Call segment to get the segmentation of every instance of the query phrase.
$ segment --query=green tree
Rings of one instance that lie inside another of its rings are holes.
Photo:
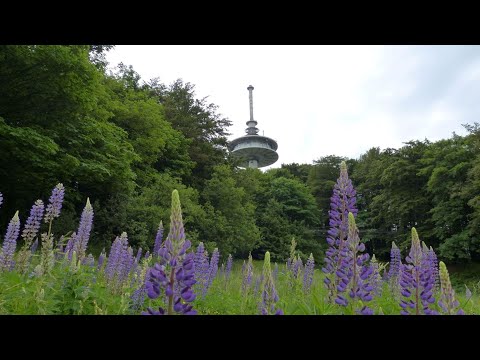
[[[257,222],[261,232],[261,240],[255,252],[258,256],[270,250],[273,259],[281,261],[287,260],[289,253],[289,247],[292,237],[295,237],[298,243],[298,250],[305,255],[312,253],[316,256],[320,256],[321,246],[321,241],[316,231],[319,223],[319,213],[314,198],[307,187],[301,181],[294,178],[274,177],[275,171],[271,170],[266,173],[256,196],[257,208]]]
[[[310,167],[310,170],[308,174],[307,183],[310,190],[316,200],[317,205],[320,210],[319,218],[319,222],[326,238],[326,234],[329,224],[329,220],[330,200],[334,186],[340,172],[340,162],[347,160],[346,158],[333,155],[322,157],[314,161],[314,165]]]
[[[308,179],[310,171],[312,167],[312,165],[308,164],[304,164],[293,163],[289,164],[282,164],[280,168],[288,170],[293,176],[300,180],[305,184],[307,184]]]
[[[155,79],[148,84],[150,93],[164,106],[166,119],[172,124],[173,128],[181,132],[190,141],[188,151],[190,159],[195,163],[191,175],[184,178],[185,183],[200,189],[206,180],[210,179],[213,169],[217,165],[226,163],[228,128],[232,122],[218,113],[218,106],[212,103],[207,103],[207,98],[197,99],[195,95],[195,86],[190,83],[185,83],[180,78],[167,87],[161,84]]]
[[[190,159],[188,153],[188,147],[191,140],[187,139],[181,132],[173,129],[171,124],[165,118],[164,107],[152,98],[140,84],[140,77],[132,68],[120,64],[117,72],[114,76],[107,79],[107,86],[111,90],[113,118],[110,120],[129,134],[129,141],[139,156],[133,167],[139,177],[137,183],[141,186],[149,181],[149,176],[153,172],[169,172],[177,177],[190,176],[194,164]]]
[[[206,181],[205,186],[201,194],[201,196],[205,204],[206,217],[202,230],[203,239],[213,241],[219,249],[222,256],[225,256],[230,253],[237,256],[244,256],[248,254],[258,242],[260,234],[255,222],[255,206],[246,190],[236,181],[234,173],[231,167],[227,165],[220,165],[215,167],[211,179]]]
[[[411,141],[407,143],[400,149],[388,149],[381,151],[377,148],[371,149],[358,160],[352,174],[352,180],[357,184],[358,216],[359,229],[363,239],[367,243],[369,250],[383,258],[388,258],[391,242],[395,240],[405,251],[408,246],[408,235],[413,227],[418,228],[424,236],[425,241],[430,244],[432,239],[430,219],[428,212],[431,207],[430,197],[426,188],[428,177],[419,173],[422,167],[420,161],[429,145],[429,140],[422,141]]]
[[[129,193],[132,189],[135,176],[130,166],[137,156],[127,140],[127,133],[108,121],[112,114],[109,110],[110,99],[102,83],[104,75],[89,59],[90,46],[0,46],[0,115],[3,119],[0,124],[0,148],[3,155],[0,160],[1,175],[0,186],[8,199],[5,210],[22,209],[26,212],[36,198],[48,198],[53,186],[61,181],[67,189],[65,212],[80,210],[87,196],[103,202],[116,192]],[[63,232],[71,229],[59,229]]]
[[[432,205],[430,212],[433,225],[432,232],[436,240],[435,245],[439,245],[440,255],[449,260],[470,260],[473,253],[480,251],[480,242],[470,235],[469,222],[473,209],[468,205],[472,195],[470,191],[466,191],[469,173],[474,166],[475,150],[474,136],[462,137],[454,134],[452,138],[438,141],[430,145],[420,162],[425,167],[418,173],[428,176],[427,189],[432,198]]]

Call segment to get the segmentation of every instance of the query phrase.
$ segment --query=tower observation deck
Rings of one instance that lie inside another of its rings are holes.
[[[247,89],[249,90],[250,120],[246,122],[247,127],[246,131],[247,135],[235,139],[230,142],[228,146],[230,152],[241,160],[241,167],[259,168],[271,165],[277,161],[279,156],[276,151],[278,147],[277,142],[270,138],[264,136],[258,135],[259,130],[256,126],[258,122],[253,119],[253,97],[252,92],[254,88],[251,84]]]

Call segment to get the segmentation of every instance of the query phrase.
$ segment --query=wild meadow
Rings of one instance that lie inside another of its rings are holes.
[[[335,152],[334,148],[318,146],[309,161],[285,163],[267,170],[243,169],[228,149],[233,123],[243,122],[242,118],[228,119],[210,97],[200,97],[195,85],[180,77],[168,84],[157,77],[145,79],[127,63],[109,64],[107,56],[114,45],[0,45],[0,284],[0,314],[8,314],[302,314],[479,314],[480,284],[480,123],[464,124],[465,134],[437,140],[417,139],[418,133],[405,128],[409,141],[396,148],[382,148],[359,133],[354,142],[370,148],[354,159]],[[342,146],[353,129],[332,123],[327,135]],[[279,150],[293,154],[298,144],[279,144]],[[449,123],[459,123],[456,112],[448,112]],[[304,139],[321,144],[314,132]]]
[[[330,225],[326,242],[328,246],[324,258],[302,257],[296,248],[297,242],[292,238],[289,257],[284,263],[272,262],[269,249],[263,255],[263,260],[253,260],[251,255],[246,259],[234,259],[228,254],[220,254],[217,247],[209,254],[203,242],[192,245],[184,225],[178,190],[172,192],[170,219],[168,234],[161,220],[151,249],[131,248],[127,232],[119,234],[108,249],[95,256],[90,253],[88,245],[94,219],[94,209],[87,198],[77,229],[68,234],[53,234],[52,225],[61,215],[65,192],[63,184],[57,184],[46,203],[39,199],[32,206],[29,217],[23,222],[17,212],[11,218],[0,250],[0,314],[82,314],[165,315],[169,314],[202,315],[293,315],[298,314],[321,315],[337,314],[354,315],[457,315],[480,313],[480,300],[477,285],[470,287],[452,284],[446,264],[438,259],[433,248],[422,242],[417,230],[412,226],[408,253],[402,253],[395,243],[391,244],[390,262],[381,262],[367,252],[356,224],[356,193],[343,161],[331,198]],[[4,199],[0,194],[0,206]]]

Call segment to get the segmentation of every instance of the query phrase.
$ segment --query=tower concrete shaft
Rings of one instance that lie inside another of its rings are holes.
[[[249,90],[249,100],[250,116],[250,120],[246,122],[246,123],[248,127],[245,132],[249,135],[254,135],[258,134],[259,130],[256,127],[257,123],[258,122],[254,120],[253,113],[253,95],[252,93],[254,88],[251,84],[247,89]]]

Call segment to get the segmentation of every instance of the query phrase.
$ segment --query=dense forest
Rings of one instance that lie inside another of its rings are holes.
[[[143,80],[131,66],[120,64],[111,72],[104,56],[113,46],[44,46],[0,46],[0,190],[4,199],[0,215],[0,234],[4,234],[8,222],[17,209],[21,220],[25,219],[35,199],[47,199],[56,183],[63,183],[66,191],[61,218],[53,225],[55,234],[65,234],[75,228],[87,198],[91,201],[95,215],[90,243],[96,253],[109,248],[116,236],[126,231],[133,246],[152,249],[159,222],[168,225],[172,189],[178,189],[182,204],[187,235],[195,247],[201,240],[210,252],[217,246],[222,255],[246,258],[250,251],[257,259],[268,250],[275,261],[284,261],[288,256],[292,238],[296,239],[298,249],[305,259],[311,253],[320,260],[325,249],[331,195],[342,161],[346,161],[349,175],[357,191],[358,210],[357,224],[368,251],[387,261],[392,240],[404,251],[409,247],[411,228],[415,227],[440,258],[451,263],[480,260],[480,123],[465,124],[468,134],[438,141],[414,140],[395,150],[373,147],[357,159],[312,154],[312,164],[285,164],[265,172],[255,169],[241,169],[227,151],[227,138],[231,121],[223,116],[216,105],[196,96],[194,85],[181,79],[166,85],[159,79]]]

